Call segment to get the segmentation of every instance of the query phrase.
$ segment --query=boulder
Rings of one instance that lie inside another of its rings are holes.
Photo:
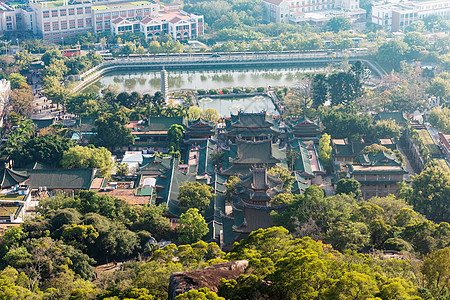
[[[199,289],[205,287],[212,291],[217,292],[219,283],[222,278],[229,280],[232,279],[236,279],[239,275],[243,274],[248,265],[248,261],[244,260],[240,260],[238,261],[234,261],[212,265],[202,270],[199,270],[173,273],[170,278],[168,295],[169,295],[168,299],[172,300],[177,296],[192,289]]]

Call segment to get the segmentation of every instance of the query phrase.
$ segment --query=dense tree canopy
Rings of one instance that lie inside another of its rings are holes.
[[[449,199],[450,191],[450,175],[446,173],[441,169],[437,167],[428,167],[413,178],[411,187],[412,191],[408,199],[410,203],[414,206],[415,210],[423,214],[433,221],[442,222],[450,222],[450,203]]]
[[[198,182],[188,182],[180,187],[178,196],[179,204],[182,209],[186,211],[191,208],[197,208],[202,213],[209,205],[211,201],[215,196],[213,193],[213,188],[205,184],[202,184]]]

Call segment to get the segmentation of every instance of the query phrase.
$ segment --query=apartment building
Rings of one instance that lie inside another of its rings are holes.
[[[343,15],[349,18],[353,21],[362,20],[365,18],[365,11],[359,7],[359,0],[263,0],[266,12],[265,17],[266,21],[276,23],[281,23],[281,22],[293,24],[309,23],[313,25],[320,26],[325,25],[328,20],[334,16]]]
[[[143,32],[148,39],[153,39],[168,33],[175,39],[187,39],[194,38],[204,33],[204,23],[203,16],[199,16],[187,13],[183,11],[160,11],[158,15],[154,16],[147,16],[142,20],[117,18],[111,24],[112,28],[111,29],[113,34],[119,34],[125,32]]]
[[[448,20],[450,19],[450,1],[446,0],[434,0],[430,1],[404,2],[384,4],[375,4],[372,8],[372,14],[371,19],[373,23],[381,26],[385,29],[392,31],[403,31],[407,26],[416,21],[421,20],[425,17],[431,15],[438,15]]]
[[[57,43],[63,43],[65,38],[82,33],[91,32],[95,33],[110,32],[114,34],[120,34],[126,32],[143,32],[147,38],[155,38],[162,34],[170,33],[174,39],[181,39],[194,38],[204,33],[204,21],[203,16],[198,16],[181,11],[178,5],[166,6],[161,10],[159,3],[144,0],[140,1],[108,0],[104,1],[86,0],[62,0],[48,1],[30,0],[29,5],[13,8],[0,2],[0,31],[24,30],[31,31],[45,40]]]
[[[92,32],[93,30],[92,3],[86,0],[73,1],[69,3],[68,0],[56,0],[58,1],[40,2],[30,2],[30,6],[34,13],[36,25],[36,29],[33,31],[45,40],[57,43],[63,42],[64,38],[81,33]]]

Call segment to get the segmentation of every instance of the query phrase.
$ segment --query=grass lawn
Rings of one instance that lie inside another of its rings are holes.
[[[433,161],[437,163],[437,164],[445,173],[450,174],[450,169],[449,165],[445,159],[436,159]]]
[[[439,154],[441,153],[439,148],[438,147],[433,141],[427,130],[418,130],[418,133],[424,144],[429,150],[432,155],[435,154]]]

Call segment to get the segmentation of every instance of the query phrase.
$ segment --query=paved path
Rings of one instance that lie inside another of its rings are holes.
[[[43,93],[43,88],[40,82],[40,78],[37,76],[32,76],[32,82],[33,82],[31,86],[33,91],[34,96],[34,100],[32,104],[32,111],[31,118],[34,120],[43,120],[54,119],[58,120],[71,119],[76,115],[68,114],[67,112],[61,111],[61,106],[58,108],[56,104],[53,104],[50,99],[49,101]]]

